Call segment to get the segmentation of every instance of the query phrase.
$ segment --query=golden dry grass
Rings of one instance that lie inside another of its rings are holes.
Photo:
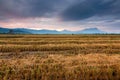
[[[120,80],[120,35],[0,35],[0,80]]]

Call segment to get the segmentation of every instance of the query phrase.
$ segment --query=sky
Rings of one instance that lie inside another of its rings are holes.
[[[0,0],[0,27],[9,28],[21,28],[40,29],[61,30],[68,30],[75,31],[84,29],[89,28],[97,28],[104,31],[108,32],[112,32],[119,33],[120,31],[120,0]]]

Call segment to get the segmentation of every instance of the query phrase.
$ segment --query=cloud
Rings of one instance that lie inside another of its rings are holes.
[[[116,18],[120,19],[120,0],[0,0],[0,20],[7,20],[13,18],[25,18],[46,17],[58,17],[62,19],[64,21],[74,21],[86,19],[93,17],[97,17]]]
[[[114,18],[119,19],[120,17],[120,7],[119,3],[120,5],[120,0],[86,0],[82,1],[78,1],[74,4],[63,11],[61,15],[62,16],[62,20],[67,21],[74,21],[86,19],[93,17],[101,17],[99,18],[103,17],[104,19],[104,17],[108,18],[108,17],[113,19]]]
[[[64,4],[65,1],[63,0],[0,0],[0,19],[2,20],[8,18],[6,19],[13,18],[21,18],[34,17],[32,18],[37,17],[49,17],[54,15],[60,10],[63,8]],[[60,5],[63,4],[63,6]]]

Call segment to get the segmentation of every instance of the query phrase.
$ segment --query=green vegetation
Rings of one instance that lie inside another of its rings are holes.
[[[0,80],[120,80],[120,35],[0,35]]]

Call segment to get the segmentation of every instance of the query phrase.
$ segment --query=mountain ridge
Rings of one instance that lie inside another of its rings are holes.
[[[9,33],[14,34],[106,34],[107,32],[102,31],[97,28],[87,28],[82,30],[76,31],[63,30],[61,31],[53,30],[49,30],[45,29],[37,30],[25,28],[16,28],[12,29],[8,28],[4,28],[0,27],[0,33],[4,33],[9,34]]]

